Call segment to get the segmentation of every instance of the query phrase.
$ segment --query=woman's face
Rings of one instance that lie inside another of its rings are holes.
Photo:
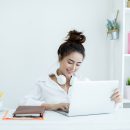
[[[67,79],[70,79],[73,74],[78,70],[83,60],[83,55],[77,52],[73,52],[71,53],[63,58],[64,59],[60,60],[60,66],[59,70],[62,74],[66,76]]]

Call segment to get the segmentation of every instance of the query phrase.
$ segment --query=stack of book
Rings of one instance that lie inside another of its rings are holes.
[[[13,117],[34,117],[32,118],[36,117],[34,118],[43,117],[43,114],[45,110],[44,107],[40,106],[19,106],[13,114]]]
[[[41,106],[19,106],[15,109],[17,110],[10,111],[12,110],[7,111],[6,110],[3,114],[2,120],[41,120],[45,119],[43,117],[45,110],[45,108]]]

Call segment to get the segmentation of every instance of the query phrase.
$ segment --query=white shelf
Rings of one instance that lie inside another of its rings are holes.
[[[130,54],[124,54],[125,57],[130,57]]]
[[[128,99],[123,99],[123,108],[130,108],[130,100]]]
[[[123,99],[123,103],[130,103],[130,99]]]
[[[125,11],[126,14],[130,14],[130,8],[127,8],[126,6]]]
[[[119,3],[121,4],[117,7],[121,9],[119,10],[122,11],[122,15],[123,14],[121,18],[121,23],[122,21],[121,27],[122,25],[122,30],[123,30],[121,34],[122,34],[123,40],[122,42],[121,40],[122,46],[122,78],[121,76],[122,83],[123,97],[126,97],[125,88],[126,80],[130,75],[130,66],[129,68],[130,64],[130,54],[127,54],[128,48],[128,32],[130,29],[129,22],[130,24],[130,8],[127,7],[127,1],[129,0],[121,0],[119,1],[123,3]],[[130,105],[130,100],[126,99],[122,101],[125,103],[129,103]],[[117,0],[117,2],[118,4],[119,0]]]

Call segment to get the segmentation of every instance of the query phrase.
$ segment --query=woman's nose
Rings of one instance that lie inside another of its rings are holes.
[[[72,67],[72,70],[75,71],[76,67],[75,63]]]

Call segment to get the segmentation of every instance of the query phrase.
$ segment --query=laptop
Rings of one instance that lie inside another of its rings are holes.
[[[115,108],[115,102],[111,100],[111,97],[115,89],[119,87],[119,81],[115,80],[112,80],[108,81],[75,81],[73,85],[70,89],[68,95],[69,95],[70,103],[69,109],[68,112],[58,111],[56,112],[63,114],[67,116],[77,116],[90,115],[101,114],[105,114],[114,112]]]

